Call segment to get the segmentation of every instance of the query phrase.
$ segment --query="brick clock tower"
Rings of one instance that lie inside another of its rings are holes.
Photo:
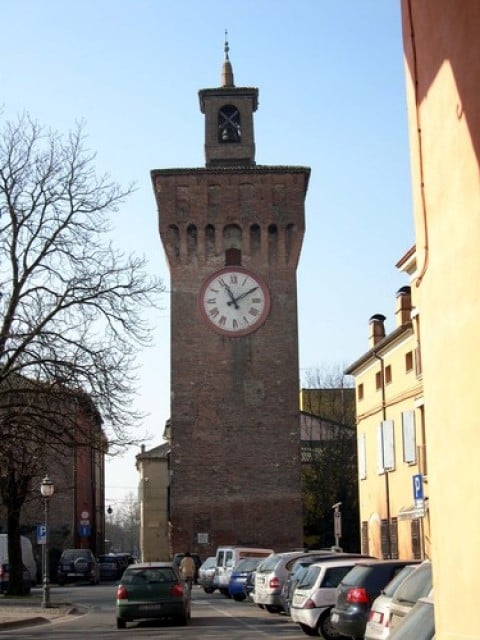
[[[253,115],[258,105],[258,88],[235,86],[226,42],[221,87],[199,90],[200,110],[205,116],[205,167],[153,170],[151,174],[158,208],[160,234],[170,268],[171,284],[171,434],[169,512],[171,552],[194,550],[204,557],[214,554],[216,547],[223,544],[257,545],[281,551],[303,544],[300,474],[299,385],[296,271],[304,233],[304,203],[311,169],[304,167],[256,165]]]

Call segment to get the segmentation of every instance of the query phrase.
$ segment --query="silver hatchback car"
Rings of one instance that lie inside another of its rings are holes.
[[[291,551],[293,552],[274,553],[269,556],[258,565],[255,574],[255,585],[253,595],[254,603],[265,609],[271,613],[280,613],[283,609],[281,594],[284,583],[288,576],[290,568],[296,559],[309,555],[308,552],[300,551]]]
[[[342,579],[361,558],[350,558],[344,557],[337,559],[331,558],[326,560],[313,563],[294,590],[290,610],[290,616],[293,622],[298,623],[303,632],[309,636],[319,636],[327,640],[339,638],[339,634],[333,628],[330,622],[330,612],[336,601],[336,588]]]

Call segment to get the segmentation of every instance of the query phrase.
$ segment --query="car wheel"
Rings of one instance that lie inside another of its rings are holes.
[[[317,625],[318,635],[326,640],[340,640],[346,637],[342,635],[334,628],[331,622],[330,617],[330,608],[319,618]]]
[[[242,593],[243,594],[234,594],[233,597],[234,600],[240,602],[245,600],[246,596]]]
[[[116,622],[117,629],[125,629],[126,627],[126,622],[124,619],[118,618],[117,617]]]
[[[275,613],[279,613],[283,610],[282,609],[280,606],[272,605],[265,605],[265,609],[270,613],[274,614]]]
[[[316,628],[313,628],[308,626],[304,624],[300,624],[300,627],[304,633],[308,636],[317,636],[317,638],[319,634]]]
[[[215,589],[216,588],[210,587],[204,587],[204,591],[205,593],[210,594],[214,593]]]

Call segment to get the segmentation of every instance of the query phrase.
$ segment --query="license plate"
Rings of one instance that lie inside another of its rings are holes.
[[[142,605],[138,608],[143,611],[152,610],[157,610],[161,609],[162,604],[145,604],[147,605]]]
[[[338,622],[339,618],[339,615],[336,613],[332,613],[330,617],[331,621],[334,623]]]

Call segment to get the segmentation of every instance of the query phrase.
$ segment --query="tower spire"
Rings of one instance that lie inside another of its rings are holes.
[[[231,63],[229,57],[229,51],[228,34],[225,28],[225,38],[224,49],[225,57],[224,62],[222,68],[222,87],[235,87],[234,82],[233,71]]]

